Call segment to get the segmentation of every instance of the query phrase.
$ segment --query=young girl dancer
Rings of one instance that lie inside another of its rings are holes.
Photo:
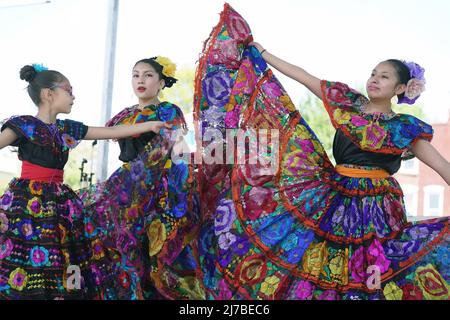
[[[80,122],[56,119],[59,113],[70,114],[75,97],[69,80],[58,71],[48,70],[40,65],[27,65],[20,70],[20,78],[28,82],[28,94],[38,108],[37,116],[28,115],[11,117],[2,125],[0,137],[0,149],[9,145],[18,146],[18,155],[22,163],[21,177],[13,179],[5,193],[0,198],[0,297],[6,299],[44,299],[87,298],[91,296],[93,283],[90,270],[91,251],[84,235],[83,206],[80,200],[70,188],[63,183],[63,169],[68,159],[69,151],[75,147],[80,140],[107,139],[117,139],[151,131],[158,133],[160,129],[172,127],[164,122],[151,122],[130,126],[104,127],[89,127]]]

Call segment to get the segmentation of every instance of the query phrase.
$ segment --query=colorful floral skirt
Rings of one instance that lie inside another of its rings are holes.
[[[449,275],[450,238],[447,218],[411,223],[406,222],[402,193],[395,179],[349,178],[334,172],[323,177],[312,175],[310,179],[292,179],[289,166],[282,168],[280,176],[271,181],[257,176],[249,177],[247,167],[233,169],[230,176],[232,187],[220,196],[215,213],[202,230],[199,243],[202,279],[210,299],[325,299],[329,300],[348,299],[446,299],[450,298]]]
[[[88,243],[84,237],[83,210],[82,203],[74,192],[65,184],[47,183],[22,179],[13,179],[5,193],[0,198],[0,299],[90,299],[91,275],[89,269],[90,252]]]
[[[191,168],[186,162],[172,163],[165,168],[170,154],[170,141],[159,136],[152,140],[138,158],[120,167],[104,182],[79,192],[85,206],[85,215],[86,235],[91,243],[93,253],[92,266],[97,293],[96,299],[198,299],[204,296],[199,283],[195,277],[197,262],[194,248],[188,246],[196,236],[198,228],[198,200],[192,192],[192,175]]]
[[[411,223],[407,222],[401,188],[394,178],[351,178],[338,173],[328,158],[321,143],[297,110],[284,89],[272,73],[256,48],[246,46],[252,39],[249,27],[244,19],[226,3],[220,21],[205,43],[196,76],[194,110],[198,117],[197,133],[204,133],[211,128],[223,134],[223,144],[229,154],[236,154],[240,151],[224,134],[230,130],[256,133],[240,147],[247,147],[245,160],[228,165],[216,164],[199,166],[197,182],[201,191],[202,227],[198,242],[200,264],[198,273],[209,299],[450,299],[450,248],[449,219],[445,218]],[[265,146],[260,134],[271,131],[269,148],[258,149],[256,162],[251,162],[248,145]],[[207,144],[203,143],[202,154],[208,154]]]

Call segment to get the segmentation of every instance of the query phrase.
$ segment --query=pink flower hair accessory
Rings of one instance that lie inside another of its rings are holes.
[[[398,100],[398,103],[414,104],[417,99],[421,94],[421,93],[425,91],[425,84],[426,82],[424,76],[425,69],[416,63],[412,62],[402,61],[408,68],[410,72],[410,76],[411,78],[406,85],[406,88],[404,96]]]

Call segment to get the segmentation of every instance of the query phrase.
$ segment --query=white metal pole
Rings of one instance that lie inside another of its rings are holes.
[[[104,81],[103,98],[101,114],[101,124],[103,125],[111,118],[112,99],[114,80],[115,61],[117,30],[117,26],[119,6],[119,0],[109,0],[108,17],[108,24],[106,36],[105,66]],[[97,162],[97,170],[96,174],[98,182],[107,179],[108,159],[108,155],[109,147],[107,141],[101,140],[103,141],[99,141],[99,146]]]

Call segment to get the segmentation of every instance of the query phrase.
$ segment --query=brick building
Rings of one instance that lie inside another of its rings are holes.
[[[401,169],[395,176],[401,185],[404,192],[407,212],[409,216],[424,219],[430,217],[450,216],[450,188],[440,176],[436,172],[420,161],[415,159],[403,162]],[[444,158],[450,161],[450,114],[446,123],[433,124],[434,134],[432,145],[442,154]]]

